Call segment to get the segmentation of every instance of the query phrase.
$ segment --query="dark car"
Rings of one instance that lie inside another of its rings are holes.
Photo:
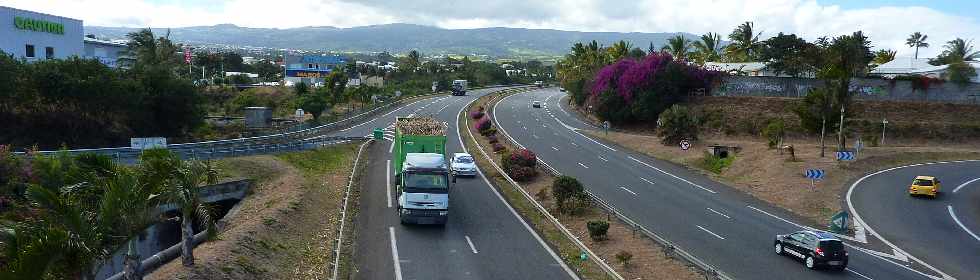
[[[774,243],[775,252],[780,255],[787,255],[803,261],[806,267],[812,269],[824,266],[839,270],[844,270],[848,262],[848,255],[843,242],[830,233],[819,231],[800,231],[791,234],[777,235]]]

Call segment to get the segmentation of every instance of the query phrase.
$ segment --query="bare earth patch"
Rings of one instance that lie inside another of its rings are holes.
[[[710,136],[697,142],[688,152],[676,146],[663,146],[657,137],[647,135],[616,132],[584,131],[590,135],[651,156],[686,166],[700,171],[713,179],[792,212],[807,219],[809,224],[817,228],[826,226],[830,217],[842,209],[844,196],[851,182],[866,174],[890,167],[923,162],[970,159],[980,159],[980,150],[972,144],[949,146],[934,145],[930,146],[870,147],[861,150],[857,160],[850,162],[839,162],[835,160],[833,144],[836,139],[829,137],[824,157],[820,157],[820,146],[818,141],[796,139],[786,140],[784,144],[794,146],[796,161],[791,161],[788,153],[768,148],[763,139]],[[741,150],[730,167],[718,174],[699,169],[695,163],[701,159],[709,144],[740,146]],[[810,180],[803,177],[803,169],[821,169],[826,171],[825,180],[815,182],[815,187],[810,187]]]
[[[219,167],[234,167],[242,169],[224,173],[226,177],[242,177],[258,179],[258,185],[253,188],[253,192],[240,203],[241,211],[231,218],[215,240],[201,244],[194,250],[195,266],[188,268],[183,267],[178,259],[167,264],[148,275],[146,279],[325,279],[329,277],[329,263],[332,259],[332,252],[340,206],[357,145],[349,144],[328,147],[313,151],[286,154],[278,156],[258,156],[230,159],[219,163]],[[313,167],[302,164],[297,165],[297,161],[309,161],[321,167]]]
[[[575,215],[562,215],[557,212],[550,190],[554,177],[539,167],[538,175],[530,181],[520,183],[521,187],[529,193],[581,241],[626,279],[704,279],[701,275],[683,261],[674,259],[664,255],[663,247],[638,232],[635,237],[630,227],[612,216],[611,220],[604,212],[595,207]],[[606,220],[610,224],[606,240],[598,241],[591,240],[586,226],[587,221]],[[559,252],[570,266],[578,266],[577,247],[570,244],[556,246]],[[487,151],[492,151],[490,143],[475,130],[471,125],[467,125],[480,145]],[[632,254],[630,265],[625,267],[617,261],[615,255],[623,250]],[[488,177],[497,172],[479,155],[473,154]],[[491,176],[505,195],[511,187],[501,176]],[[492,108],[494,95],[479,99],[474,105],[481,105],[485,108]],[[585,279],[600,279],[606,276],[580,274]],[[500,134],[501,142],[510,150],[515,149]],[[498,153],[491,156],[497,164],[501,164]],[[519,200],[524,200],[523,196],[515,192],[506,196],[517,195]],[[544,221],[537,221],[535,227],[540,227]],[[543,237],[549,236],[549,232],[544,232]],[[550,244],[558,237],[551,237]],[[472,119],[467,119],[468,123],[472,125]],[[519,209],[523,207],[519,205],[514,206]],[[557,235],[561,233],[551,233]]]

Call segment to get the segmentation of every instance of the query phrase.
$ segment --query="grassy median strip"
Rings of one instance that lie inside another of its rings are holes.
[[[590,206],[576,214],[562,214],[557,211],[549,190],[555,177],[538,167],[538,175],[528,181],[520,183],[520,188],[527,192],[567,229],[605,262],[626,279],[701,279],[702,277],[685,263],[666,256],[662,247],[615,218],[608,215],[597,207]],[[490,142],[484,137],[471,138],[469,133],[460,132],[467,139],[466,146],[475,154],[476,162],[506,198],[559,254],[565,263],[577,271],[580,277],[587,279],[615,279],[612,275],[605,273],[602,268],[591,260],[580,259],[581,249],[555,225],[522,193],[500,174],[475,147],[473,143],[478,143],[488,153],[493,150]],[[599,240],[590,240],[587,222],[599,220],[609,222],[609,229],[605,239]],[[505,92],[482,97],[473,103],[467,112],[478,106],[490,109],[499,99],[515,92]],[[466,127],[474,135],[479,135],[467,114],[459,122]],[[498,133],[499,143],[505,146],[508,152],[516,148],[504,139],[503,133]],[[499,153],[488,155],[500,166]]]

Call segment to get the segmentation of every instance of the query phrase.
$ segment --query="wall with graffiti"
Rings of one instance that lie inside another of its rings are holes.
[[[852,80],[850,89],[856,99],[867,100],[924,102],[936,102],[970,104],[980,104],[980,84],[970,84],[965,86],[949,82],[928,84],[924,85],[905,80],[893,80],[862,78]],[[804,97],[811,89],[823,86],[823,81],[816,79],[777,77],[730,76],[716,86],[710,93],[714,96],[752,96],[775,97]]]

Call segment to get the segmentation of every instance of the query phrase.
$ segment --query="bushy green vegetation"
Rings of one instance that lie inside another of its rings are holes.
[[[709,153],[705,152],[704,155],[698,164],[702,168],[716,174],[719,174],[732,164],[735,159],[734,154],[730,154],[724,158],[719,157]]]
[[[662,144],[667,145],[676,145],[682,140],[686,139],[693,140],[697,140],[700,129],[701,121],[698,115],[684,106],[675,104],[670,108],[664,111],[660,115],[660,128],[657,133],[662,139]]]
[[[136,60],[127,64],[129,69],[111,69],[96,60],[83,59],[75,57],[62,60],[46,60],[29,63],[5,54],[0,55],[0,122],[5,127],[0,136],[0,143],[8,143],[20,147],[38,146],[47,149],[65,145],[71,147],[116,146],[128,143],[128,137],[143,136],[179,137],[187,134],[202,124],[205,111],[201,104],[203,100],[199,89],[189,81],[174,74],[180,63],[174,54],[179,48],[166,38],[156,38],[148,31],[130,34],[130,51]]]
[[[208,229],[213,229],[215,220],[199,195],[199,190],[207,184],[215,183],[217,173],[208,162],[184,161],[166,150],[148,150],[142,155],[138,164],[132,167],[116,165],[108,157],[92,154],[73,156],[63,153],[51,156],[30,154],[26,157],[14,156],[5,146],[0,149],[0,198],[0,243],[3,248],[0,258],[0,279],[93,279],[97,264],[111,257],[113,253],[159,218],[153,214],[158,206],[164,204],[176,204],[181,213],[181,236],[186,245],[192,236],[191,225],[196,221]],[[184,265],[193,265],[192,247],[185,246],[182,253]]]

